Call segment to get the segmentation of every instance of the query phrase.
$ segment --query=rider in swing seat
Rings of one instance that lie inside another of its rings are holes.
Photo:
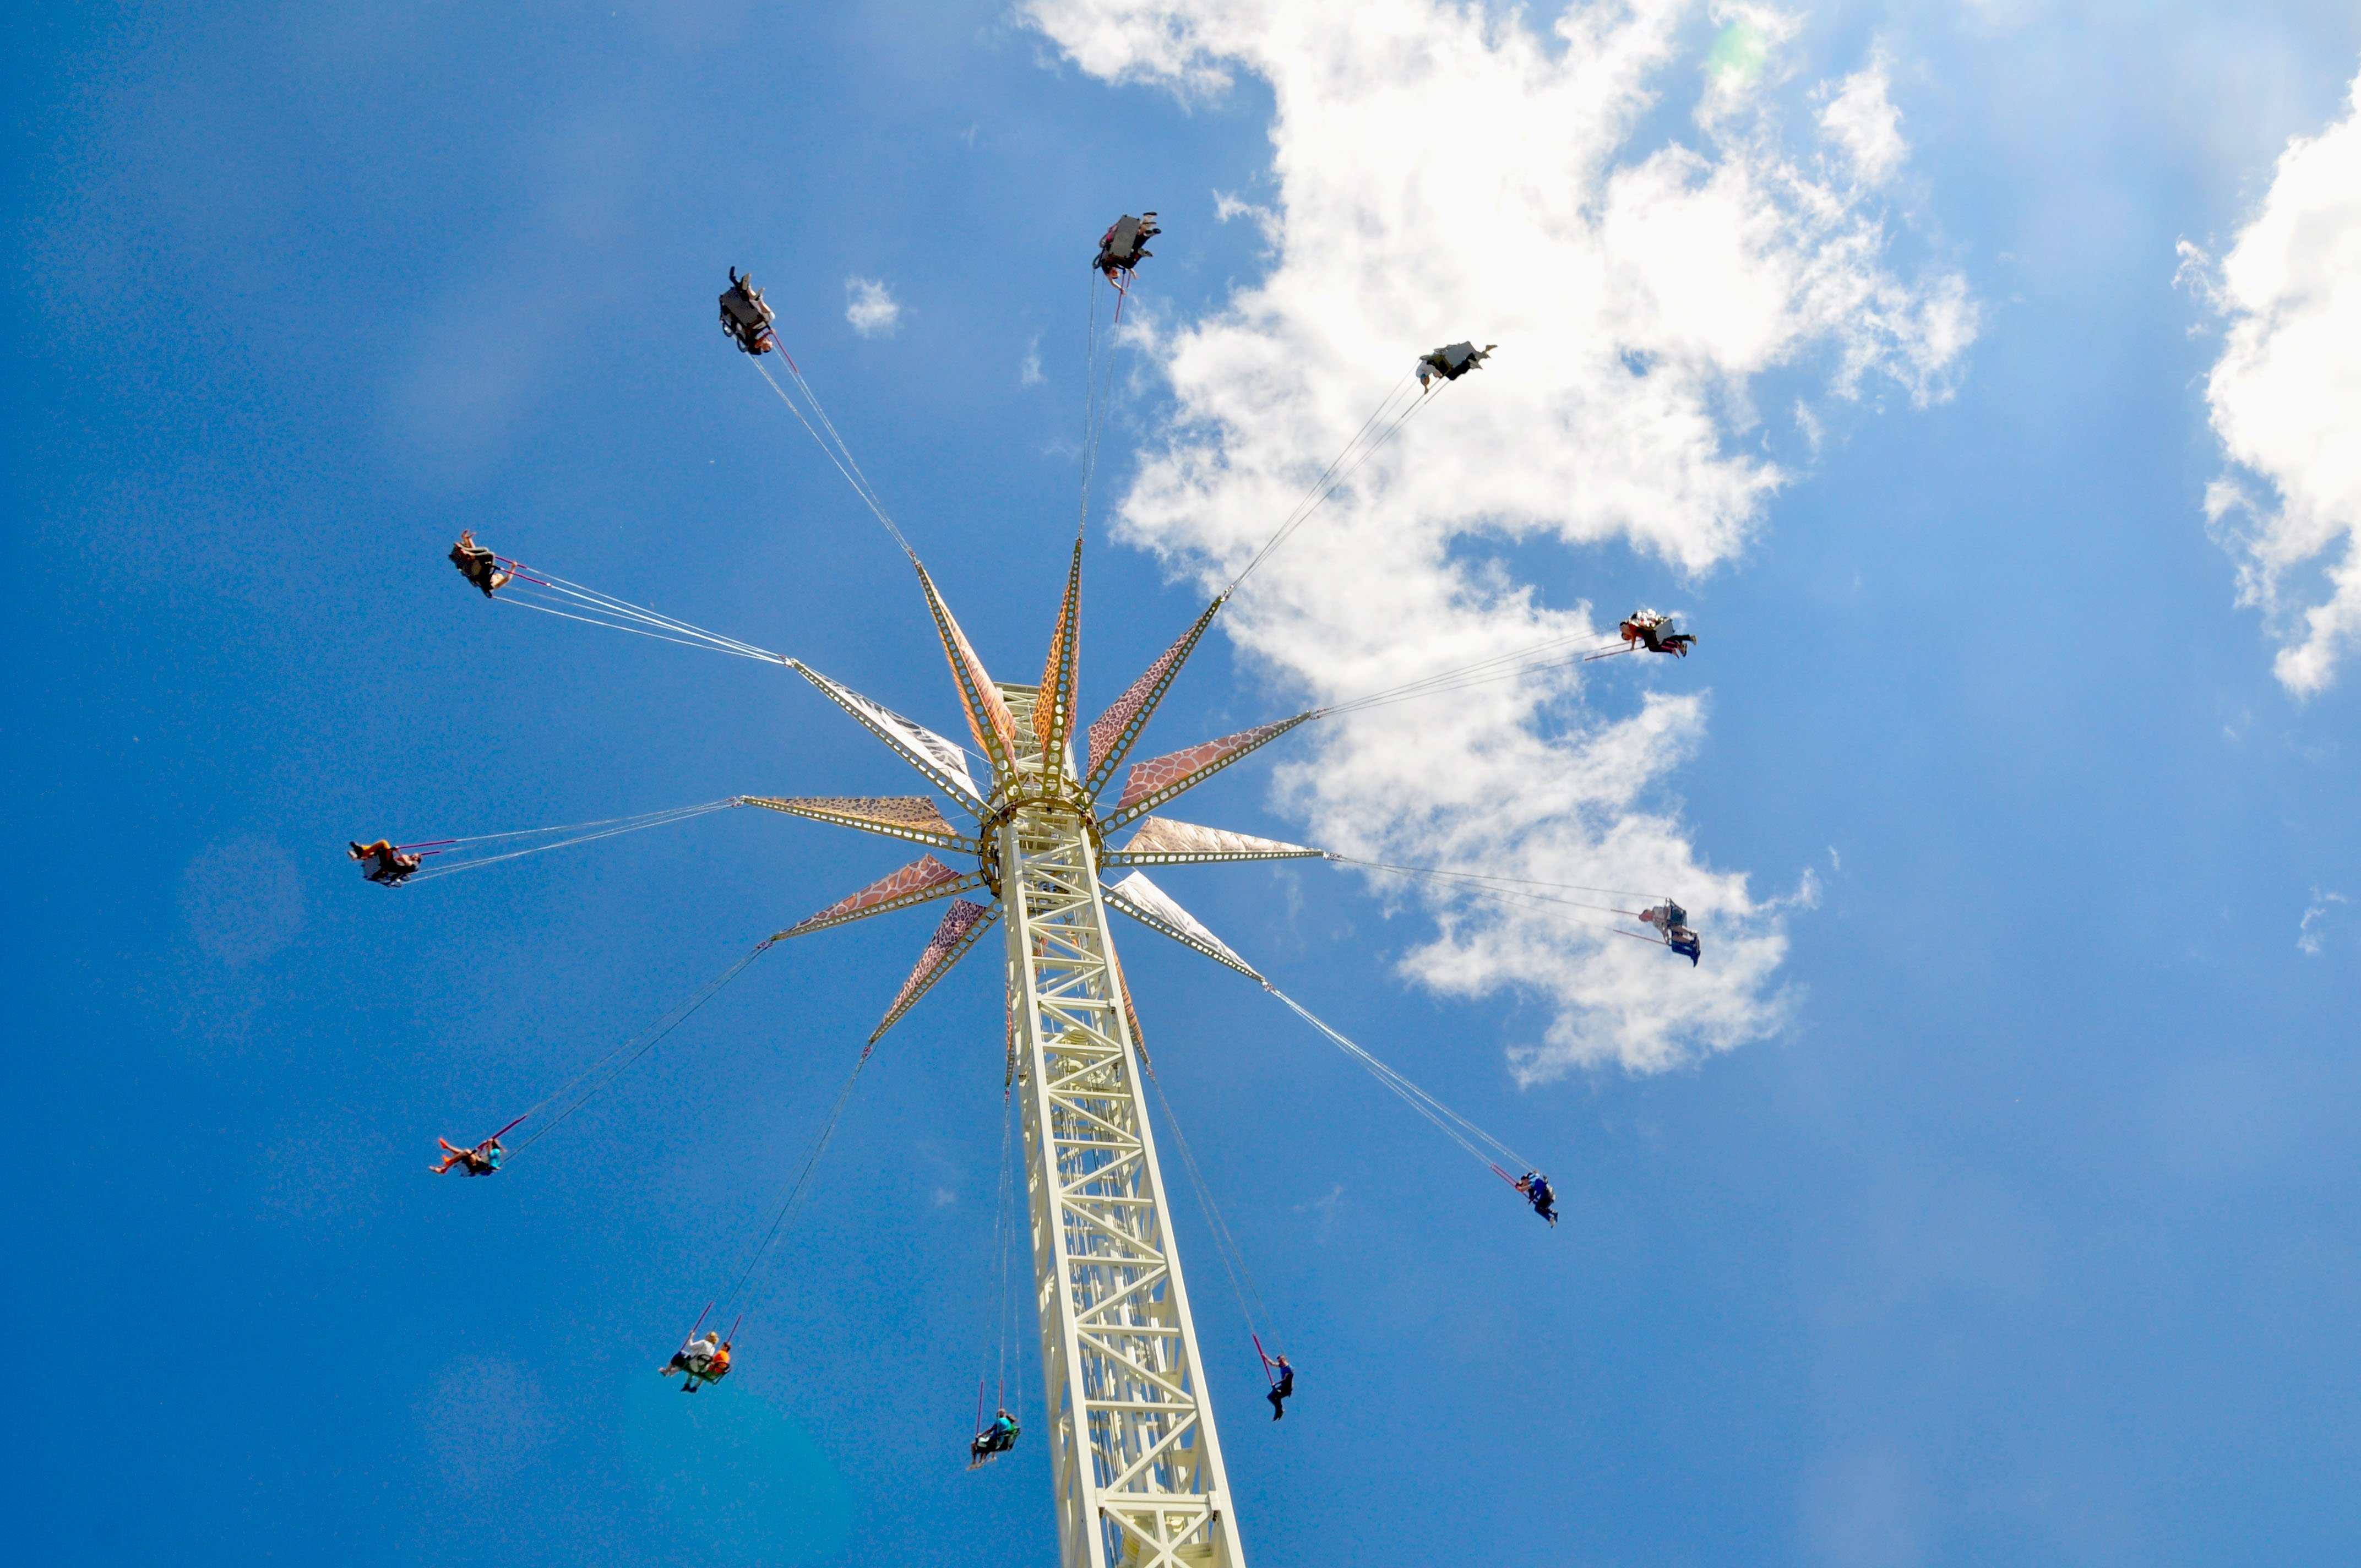
[[[1635,611],[1620,624],[1619,633],[1626,644],[1641,647],[1648,652],[1685,657],[1697,641],[1694,635],[1675,630],[1670,617],[1644,608]]]
[[[1547,1178],[1538,1171],[1529,1171],[1515,1182],[1516,1189],[1525,1195],[1536,1213],[1554,1228],[1559,1217],[1554,1208],[1554,1192]]]
[[[445,1174],[459,1168],[469,1178],[487,1176],[497,1172],[504,1159],[506,1151],[498,1138],[488,1139],[471,1148],[462,1148],[438,1137],[438,1144],[445,1152],[439,1165],[429,1169],[435,1174]]]
[[[498,558],[492,552],[475,543],[471,530],[464,530],[449,554],[449,558],[465,577],[489,598],[512,580],[512,574],[500,567]]]
[[[1123,274],[1135,270],[1140,261],[1153,255],[1145,248],[1147,241],[1161,232],[1156,221],[1158,214],[1150,210],[1137,217],[1126,214],[1104,235],[1092,266],[1121,288]]]
[[[705,1382],[715,1380],[721,1374],[714,1369],[717,1359],[720,1361],[720,1373],[728,1370],[727,1348],[720,1344],[717,1332],[708,1331],[702,1338],[692,1336],[676,1351],[662,1372],[664,1376],[685,1374],[683,1392],[693,1393]]]
[[[763,291],[753,286],[751,276],[741,277],[733,266],[730,269],[730,287],[719,295],[720,323],[743,353],[758,356],[778,347],[773,329],[776,315],[763,300]]]
[[[381,839],[367,846],[352,840],[348,842],[348,859],[364,863],[365,879],[388,887],[399,886],[417,872],[422,864],[422,856],[401,851],[387,840]]]
[[[1020,1431],[1018,1423],[1005,1409],[998,1409],[993,1421],[972,1440],[971,1446],[971,1466],[982,1463],[989,1457],[1011,1450]]]
[[[1271,1371],[1274,1382],[1266,1398],[1274,1409],[1273,1420],[1282,1420],[1284,1413],[1284,1401],[1294,1393],[1294,1370],[1284,1354],[1280,1354],[1272,1357]]]
[[[1477,350],[1469,340],[1439,347],[1420,357],[1415,370],[1422,391],[1431,390],[1437,377],[1444,381],[1455,380],[1472,369],[1479,368],[1497,345],[1488,345]]]

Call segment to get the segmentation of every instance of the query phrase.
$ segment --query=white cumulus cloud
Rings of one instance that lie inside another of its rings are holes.
[[[845,284],[848,302],[846,319],[857,333],[864,337],[891,334],[899,323],[901,308],[884,281],[853,276],[848,278]]]
[[[1086,71],[1202,95],[1250,71],[1274,96],[1270,271],[1202,321],[1144,327],[1178,401],[1178,435],[1145,457],[1118,527],[1214,587],[1230,579],[1417,352],[1463,337],[1501,345],[1492,362],[1449,389],[1251,579],[1223,618],[1229,636],[1282,685],[1325,704],[1545,639],[1614,628],[1567,586],[1530,583],[1490,557],[1506,542],[1619,543],[1692,576],[1732,560],[1788,476],[1756,450],[1750,379],[1811,356],[1841,398],[1880,380],[1921,404],[1945,397],[1977,318],[1962,280],[1905,280],[1886,267],[1883,226],[1861,194],[1903,149],[1880,73],[1822,91],[1837,119],[1810,148],[1788,148],[1773,103],[1796,26],[1766,6],[1717,6],[1710,56],[1683,53],[1692,4],[1576,5],[1540,37],[1519,12],[1410,0],[1030,0],[1030,18]],[[1358,857],[1677,894],[1708,938],[1700,969],[1601,928],[1611,916],[1417,891],[1441,932],[1406,955],[1406,972],[1445,993],[1519,995],[1543,1009],[1538,1037],[1511,1053],[1530,1078],[1602,1062],[1653,1071],[1773,1031],[1783,1015],[1784,908],[1812,892],[1773,900],[1702,853],[1672,791],[1705,732],[1711,628],[1700,654],[1633,705],[1642,673],[1626,660],[1322,720],[1311,760],[1279,771],[1281,795],[1324,846]],[[1691,145],[1632,146],[1635,127],[1664,91],[1693,93]],[[1583,701],[1593,677],[1616,689],[1620,718]]]
[[[1901,115],[1888,95],[1889,83],[1886,67],[1881,62],[1844,79],[1819,115],[1819,126],[1845,158],[1855,179],[1863,186],[1873,187],[1883,184],[1906,159],[1909,148],[1900,131]]]
[[[2258,214],[2237,236],[2214,277],[2197,247],[2182,242],[2183,273],[2227,320],[2225,346],[2207,382],[2212,423],[2237,470],[2208,487],[2208,521],[2238,559],[2241,602],[2260,607],[2283,634],[2274,673],[2290,691],[2307,696],[2329,685],[2339,662],[2361,639],[2361,78],[2356,78],[2347,115],[2316,137],[2290,140]]]

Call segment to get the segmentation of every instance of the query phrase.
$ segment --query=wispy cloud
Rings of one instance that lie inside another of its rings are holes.
[[[1241,217],[1253,220],[1267,244],[1276,245],[1279,237],[1279,218],[1269,207],[1253,203],[1217,189],[1213,192],[1215,199],[1215,214],[1217,221],[1225,224]]]
[[[2348,900],[2342,894],[2314,889],[2312,898],[2300,922],[2298,947],[2307,956],[2318,957],[2323,949],[2326,922],[2335,907],[2347,904]]]
[[[860,335],[866,337],[892,334],[897,326],[903,310],[884,281],[852,275],[846,280],[847,306],[846,320]]]
[[[2274,672],[2288,690],[2306,696],[2329,685],[2339,663],[2361,641],[2361,77],[2355,79],[2348,115],[2314,137],[2294,139],[2283,153],[2259,212],[2239,234],[2216,271],[2202,249],[2182,240],[2177,279],[2227,322],[2225,345],[2206,386],[2212,422],[2232,463],[2243,469],[2209,485],[2205,503],[2209,526],[2238,561],[2240,602],[2262,608],[2283,636]]]
[[[1019,385],[1031,386],[1041,384],[1045,379],[1039,351],[1040,337],[1038,334],[1030,340],[1020,366]]]
[[[1293,1212],[1315,1214],[1319,1222],[1314,1239],[1317,1245],[1325,1245],[1330,1238],[1338,1214],[1345,1203],[1345,1189],[1341,1183],[1333,1184],[1327,1193],[1321,1198],[1292,1205]]]
[[[1448,393],[1256,576],[1224,617],[1229,636],[1281,686],[1324,703],[1600,623],[1485,556],[1503,541],[1621,542],[1686,575],[1708,572],[1742,550],[1786,475],[1754,450],[1749,379],[1811,354],[1829,360],[1833,398],[1882,379],[1921,404],[1945,397],[1978,318],[1961,279],[1904,282],[1883,266],[1883,223],[1861,192],[1904,155],[1899,125],[1875,67],[1826,90],[1835,117],[1811,148],[1788,149],[1763,94],[1786,75],[1793,19],[1762,6],[1722,6],[1711,60],[1682,59],[1689,5],[1575,7],[1543,39],[1512,12],[1423,1],[1031,0],[1029,16],[1086,71],[1202,94],[1249,71],[1274,88],[1271,269],[1214,315],[1150,335],[1179,403],[1180,434],[1145,458],[1119,525],[1213,586],[1227,581],[1416,352],[1465,336],[1502,345],[1492,363]],[[1670,791],[1706,730],[1701,659],[1613,718],[1584,706],[1581,671],[1326,720],[1314,759],[1279,771],[1281,796],[1325,846],[1369,859],[1495,871],[1592,886],[1674,891],[1708,933],[1703,968],[1556,914],[1438,893],[1426,897],[1441,933],[1405,958],[1406,971],[1442,992],[1522,994],[1547,1009],[1542,1041],[1512,1054],[1528,1077],[1603,1061],[1653,1070],[1764,1034],[1783,1016],[1784,915],[1701,853]],[[1704,65],[1697,146],[1632,147],[1642,116]],[[1642,674],[1620,661],[1600,677],[1627,691]]]

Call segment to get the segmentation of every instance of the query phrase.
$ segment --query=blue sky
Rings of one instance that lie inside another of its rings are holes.
[[[1324,695],[1319,662],[1657,604],[1704,635],[1669,671],[1627,660],[1515,707],[1386,710],[1390,727],[1290,740],[1176,808],[1259,833],[1419,848],[1444,774],[1386,760],[1485,758],[1487,787],[1605,801],[1518,819],[1497,851],[1553,873],[1647,861],[1690,877],[1706,963],[1617,970],[1592,942],[1320,868],[1177,872],[1158,880],[1292,994],[1520,1148],[1556,1177],[1567,1222],[1554,1232],[1251,985],[1130,927],[1118,928],[1149,1046],[1303,1376],[1283,1425],[1262,1420],[1252,1350],[1185,1191],[1174,1191],[1249,1552],[1263,1563],[2320,1563],[2351,1561],[2360,1361],[2353,671],[2297,691],[2273,673],[2303,587],[2242,605],[2204,498],[2225,473],[2297,505],[2303,476],[2225,449],[2207,400],[2240,310],[2174,278],[2184,239],[2220,258],[2272,199],[2276,159],[2349,115],[2361,23],[2336,5],[1674,10],[1587,181],[1681,148],[1760,193],[1783,167],[1835,193],[1841,222],[1799,226],[1792,199],[1730,209],[1775,231],[1759,259],[1887,289],[1774,309],[1776,350],[1648,348],[1709,422],[1659,471],[1770,481],[1606,507],[1563,464],[1653,450],[1640,392],[1601,394],[1574,301],[1585,284],[1454,231],[1322,230],[1410,166],[1321,139],[1380,103],[1439,187],[1495,176],[1522,143],[1463,169],[1447,91],[1337,75],[1214,5],[1174,91],[1141,56],[1134,6],[53,9],[16,16],[5,1312],[27,1356],[61,1335],[82,1348],[25,1379],[4,1468],[27,1561],[1045,1562],[1054,1552],[1046,1457],[960,1468],[988,1340],[1000,1060],[996,963],[972,961],[897,1026],[863,1078],[807,1208],[765,1275],[740,1376],[685,1401],[653,1376],[779,1189],[929,927],[915,914],[785,946],[496,1182],[428,1181],[437,1134],[480,1135],[705,981],[761,936],[907,858],[864,839],[740,811],[394,894],[362,883],[347,839],[496,832],[730,795],[889,792],[908,774],[785,673],[487,605],[443,559],[460,526],[503,551],[804,660],[939,729],[956,709],[906,566],[712,323],[731,263],[766,284],[783,334],[995,672],[1029,679],[1071,528],[1093,242],[1117,212],[1157,207],[1085,594],[1084,707],[1093,712],[1201,609],[1224,529],[1251,533],[1258,477],[1334,444],[1273,455],[1281,433],[1347,431],[1411,355],[1505,319],[1499,365],[1454,390],[1397,467],[1290,544],[1265,609],[1202,652],[1153,732],[1176,747]],[[1875,81],[1907,158],[1873,179],[1815,126],[1846,84]],[[1731,110],[1709,63],[1734,27],[1775,45]],[[1176,419],[1229,465],[1182,484],[1165,462]],[[1934,349],[1925,313],[1955,278],[1973,330]],[[865,335],[847,317],[852,280],[883,283],[899,314]],[[1429,619],[1373,627],[1367,608],[1401,588]]]

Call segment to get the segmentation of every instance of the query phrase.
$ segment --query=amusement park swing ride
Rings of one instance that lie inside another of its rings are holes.
[[[773,308],[733,267],[720,323],[909,559],[940,646],[972,751],[794,658],[715,633],[501,556],[464,533],[450,558],[485,597],[573,620],[786,666],[913,769],[937,795],[779,798],[745,795],[622,818],[475,838],[350,847],[368,879],[393,887],[734,807],[753,806],[902,841],[919,858],[766,938],[660,1021],[591,1063],[492,1135],[467,1148],[446,1143],[439,1169],[482,1177],[503,1169],[606,1088],[775,943],[924,905],[944,905],[933,935],[859,1054],[798,1173],[741,1269],[664,1369],[692,1392],[724,1378],[756,1268],[787,1223],[878,1040],[998,926],[1005,933],[1005,1115],[999,1221],[1003,1356],[1015,1310],[1006,1258],[1020,1223],[1029,1232],[1039,1315],[1043,1400],[1063,1568],[1243,1568],[1246,1560],[1141,1081],[1160,1096],[1110,928],[1115,912],[1257,983],[1497,1175],[1554,1226],[1555,1199],[1545,1178],[1490,1135],[1302,1008],[1155,883],[1150,869],[1314,858],[1445,882],[1485,897],[1620,916],[1642,928],[1608,927],[1697,961],[1700,941],[1670,897],[1636,910],[1566,896],[1655,897],[1466,872],[1379,864],[1157,815],[1186,792],[1301,727],[1326,717],[1629,652],[1686,654],[1695,640],[1653,611],[1635,611],[1610,638],[1561,638],[1134,762],[1130,755],[1200,641],[1247,576],[1424,406],[1484,362],[1493,345],[1450,345],[1420,357],[1243,570],[1106,709],[1084,724],[1078,706],[1089,477],[1108,402],[1113,348],[1093,285],[1082,510],[1043,670],[1032,685],[994,678],[776,334]],[[1167,1104],[1163,1109],[1283,1413],[1294,1380],[1239,1254]],[[1121,309],[1158,225],[1151,212],[1111,226],[1093,261]],[[970,1467],[986,1464],[1018,1440],[1016,1417],[979,1413]],[[1010,1145],[1022,1137],[1022,1222]],[[729,1335],[698,1329],[735,1311]]]

